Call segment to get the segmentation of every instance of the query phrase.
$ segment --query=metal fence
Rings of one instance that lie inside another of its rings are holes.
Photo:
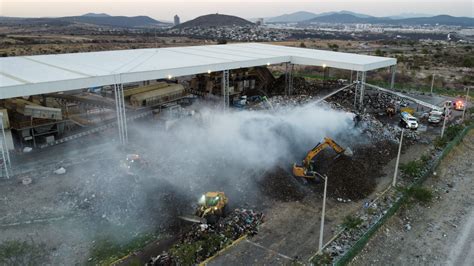
[[[397,212],[400,206],[408,199],[406,191],[383,216],[372,226],[368,230],[339,260],[332,263],[335,265],[347,265],[364,247],[370,239],[384,223],[388,219],[395,213]],[[443,158],[444,158],[451,152],[453,148],[457,146],[467,134],[471,130],[474,128],[474,125],[471,125],[463,129],[453,140],[452,140],[446,145],[442,152],[429,166],[425,171],[421,177],[411,184],[410,188],[422,184],[431,174],[438,166]]]

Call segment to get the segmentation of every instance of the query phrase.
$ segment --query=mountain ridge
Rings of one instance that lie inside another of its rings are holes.
[[[203,15],[175,26],[174,28],[183,28],[202,27],[225,26],[249,26],[255,24],[240,17],[230,15],[216,14],[209,14],[207,15]]]

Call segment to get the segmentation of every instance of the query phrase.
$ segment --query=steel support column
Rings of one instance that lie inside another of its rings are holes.
[[[0,122],[2,132],[0,138],[1,136],[0,144],[2,164],[1,166],[2,170],[2,176],[5,175],[8,180],[10,178],[11,168],[11,164],[9,152],[7,143],[6,142],[6,138],[3,120],[3,114],[1,111],[0,114],[1,124]]]
[[[396,69],[396,65],[394,65],[390,67],[391,74],[391,78],[390,89],[393,90],[394,88],[395,79]]]
[[[360,85],[360,79],[359,81],[360,76],[360,72],[358,71],[357,70],[356,75],[354,94],[354,108],[358,107],[357,106],[357,97]]]
[[[123,91],[123,84],[119,83],[121,84],[114,84],[114,90],[116,106],[117,126],[119,132],[119,136],[121,144],[126,144],[128,141],[128,134],[127,129],[126,114],[125,103]]]
[[[286,95],[291,95],[293,90],[293,75],[294,65],[290,63],[286,63],[285,68],[285,82],[286,86],[285,91]]]
[[[363,104],[365,89],[366,76],[366,72],[364,71],[362,71],[360,77],[360,95],[359,106],[359,110],[362,110],[363,108]]]
[[[123,83],[121,83],[120,86],[120,96],[121,104],[122,108],[121,109],[123,113],[122,116],[123,129],[124,139],[124,144],[128,143],[128,128],[126,114],[125,100],[124,96]]]
[[[222,76],[222,88],[223,102],[224,106],[223,109],[225,110],[229,107],[230,103],[229,81],[229,70],[224,70]]]

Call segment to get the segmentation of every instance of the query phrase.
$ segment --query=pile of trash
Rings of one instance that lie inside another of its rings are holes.
[[[257,234],[257,228],[263,221],[264,216],[263,213],[247,209],[235,209],[233,212],[223,219],[218,222],[216,226],[216,231],[226,234],[228,237],[230,233],[230,237],[234,240],[244,235],[248,235],[252,236]]]
[[[397,96],[389,94],[379,92],[377,93],[367,93],[364,95],[364,99],[365,107],[371,108],[373,111],[380,112],[385,112],[388,107],[392,106],[396,106],[399,108],[408,106],[408,103],[403,99]]]
[[[385,140],[390,140],[398,144],[401,133],[401,127],[395,127],[377,120],[373,115],[367,113],[359,115],[360,121],[358,127],[362,129],[362,130],[369,138],[380,141]],[[417,131],[405,130],[404,134],[404,138],[412,140],[418,140],[419,138]]]
[[[315,84],[311,82],[309,82],[303,77],[293,77],[293,89],[292,93],[295,94],[309,94],[313,91],[314,91]],[[272,86],[270,86],[271,90],[269,93],[271,95],[281,95],[286,93],[286,82],[285,75],[282,75],[278,78],[277,78]]]
[[[197,264],[212,256],[230,244],[235,240],[245,235],[257,235],[258,227],[263,221],[264,216],[263,213],[247,209],[236,209],[224,218],[220,219],[215,225],[207,224],[194,224],[189,231],[182,235],[177,243],[169,251],[151,259],[147,265],[192,265]]]
[[[312,96],[305,95],[301,95],[287,96],[278,95],[269,98],[268,97],[266,101],[262,101],[255,105],[256,110],[257,109],[278,109],[283,107],[301,105],[314,101],[316,98]]]

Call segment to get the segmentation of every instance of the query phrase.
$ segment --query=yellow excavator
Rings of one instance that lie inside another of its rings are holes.
[[[351,156],[353,155],[352,151],[348,148],[345,149],[343,148],[333,140],[331,138],[325,137],[323,141],[319,143],[311,150],[307,154],[303,161],[302,165],[293,164],[293,175],[296,177],[302,177],[310,179],[315,179],[320,175],[315,171],[313,169],[313,158],[317,155],[323,150],[327,147],[331,147],[337,154],[338,156],[342,154],[346,156]]]

